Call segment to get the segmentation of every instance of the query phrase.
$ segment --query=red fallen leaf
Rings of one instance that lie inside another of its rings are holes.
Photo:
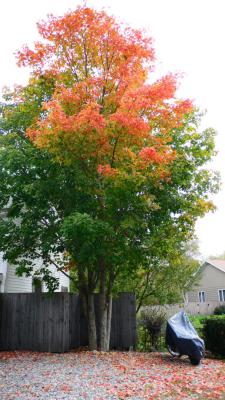
[[[122,365],[118,365],[117,368],[118,369],[122,371],[124,372],[122,373],[125,373],[127,369],[126,367]]]
[[[43,387],[43,391],[47,392],[52,389],[52,385],[50,384],[48,385],[47,385]]]
[[[66,384],[62,384],[64,385],[61,385],[59,389],[64,392],[66,392],[66,393],[71,391],[72,390],[70,386]]]
[[[17,357],[17,353],[12,351],[3,351],[5,352],[1,352],[0,355],[0,360],[7,360],[12,358],[16,358]]]
[[[126,399],[127,396],[125,395],[123,391],[119,391],[118,393],[117,391],[118,399],[122,400]]]

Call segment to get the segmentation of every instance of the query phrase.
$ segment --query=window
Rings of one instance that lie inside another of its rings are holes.
[[[218,292],[219,297],[219,301],[222,302],[224,302],[225,300],[225,289],[220,289]]]
[[[205,292],[203,291],[201,291],[198,293],[199,297],[199,302],[201,303],[205,302]]]
[[[39,293],[43,292],[42,291],[42,282],[41,278],[35,277],[33,277],[32,284],[32,292]]]
[[[68,292],[68,287],[62,286],[61,287],[61,292]]]

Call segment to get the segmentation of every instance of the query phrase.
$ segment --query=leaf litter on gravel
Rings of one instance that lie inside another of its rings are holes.
[[[196,367],[192,366],[187,358],[175,360],[165,353],[112,352],[108,353],[83,351],[75,351],[62,354],[23,352],[0,352],[0,400],[21,400],[44,399],[53,400],[60,399],[73,400],[77,399],[98,400],[104,399],[113,400],[123,399],[139,400],[144,399],[153,400],[169,400],[192,399],[203,400],[225,399],[225,364],[222,360],[204,359],[201,365]]]

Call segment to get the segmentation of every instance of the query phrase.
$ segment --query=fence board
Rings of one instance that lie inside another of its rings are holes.
[[[70,344],[69,344],[71,349],[76,348],[80,346],[80,302],[79,297],[74,295],[70,295],[69,298],[70,303],[69,312],[69,336]]]
[[[119,349],[119,345],[120,339],[119,337],[120,333],[120,329],[119,325],[120,315],[119,300],[120,299],[116,298],[113,300],[112,307],[112,316],[111,329],[110,344],[110,348],[113,349]]]
[[[82,346],[86,346],[88,342],[87,322],[85,318],[81,301],[78,295],[67,293],[55,293],[51,295],[44,293],[6,293],[0,295],[0,350],[26,350],[56,352],[64,352]],[[135,299],[134,295],[127,293],[123,293],[113,300],[111,334],[110,347],[114,349],[128,349],[135,346],[136,342],[136,328]],[[99,331],[99,312],[98,295],[95,295],[95,304],[97,331]]]

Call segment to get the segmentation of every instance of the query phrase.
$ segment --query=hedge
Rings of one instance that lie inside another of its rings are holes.
[[[225,305],[221,305],[217,307],[216,307],[214,311],[214,315],[224,315],[225,313]]]
[[[223,316],[213,316],[204,320],[203,332],[204,336],[206,349],[210,351],[216,355],[225,356],[225,315],[221,315]]]

